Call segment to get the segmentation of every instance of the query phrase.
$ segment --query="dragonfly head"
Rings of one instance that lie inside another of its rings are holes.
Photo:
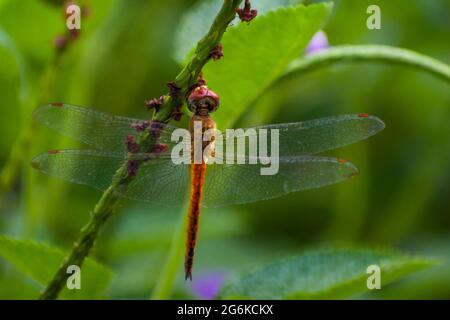
[[[220,97],[214,92],[207,87],[208,86],[203,85],[198,87],[193,90],[188,99],[188,106],[191,111],[196,114],[208,114],[217,110],[220,104]]]

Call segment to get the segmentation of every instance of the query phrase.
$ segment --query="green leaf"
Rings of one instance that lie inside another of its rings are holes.
[[[181,64],[186,61],[188,53],[192,51],[197,42],[203,37],[213,21],[223,2],[223,0],[209,0],[207,1],[200,1],[193,5],[188,12],[184,14],[177,28],[177,31],[175,39],[175,45],[174,58]],[[268,12],[280,7],[286,6],[299,3],[302,0],[259,0],[255,3],[252,3],[252,8],[258,9],[258,18],[264,15]],[[234,25],[238,24],[238,18],[233,23]]]
[[[250,24],[240,23],[237,27],[229,29],[225,34],[222,41],[225,56],[222,60],[209,62],[204,69],[204,74],[209,87],[220,94],[222,107],[215,117],[220,127],[228,127],[236,121],[242,114],[247,106],[251,103],[273,82],[284,73],[291,61],[302,54],[305,48],[314,34],[323,27],[324,23],[331,11],[332,5],[327,2],[314,5],[306,6],[301,5],[277,9],[253,20]]]
[[[39,285],[32,283],[25,277],[19,272],[10,268],[5,267],[4,269],[2,265],[0,276],[0,300],[32,300],[39,296]]]
[[[66,254],[55,248],[46,245],[28,241],[12,239],[4,236],[0,236],[0,257],[4,259],[13,265],[20,271],[28,276],[44,287],[50,280],[64,259]],[[103,297],[106,289],[112,277],[112,272],[107,268],[88,258],[85,262],[81,271],[81,290],[69,290],[65,288],[62,294],[62,298],[73,299],[93,299]]]
[[[226,299],[244,299],[248,298],[255,299],[333,299],[350,297],[355,294],[367,291],[367,280],[370,275],[366,270],[369,265],[378,265],[381,270],[381,288],[389,283],[418,270],[434,265],[435,261],[388,251],[356,249],[341,249],[337,250],[327,249],[307,252],[301,255],[282,261],[278,262],[242,276],[229,282],[221,291],[220,297]]]

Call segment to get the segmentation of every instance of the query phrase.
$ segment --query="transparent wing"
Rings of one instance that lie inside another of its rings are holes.
[[[112,182],[112,178],[115,173],[126,160],[122,157],[114,157],[109,154],[96,150],[63,150],[59,151],[51,151],[40,155],[32,160],[32,167],[46,174],[74,183],[91,186],[102,191],[106,190]]]
[[[126,147],[124,143],[125,137],[129,134],[137,135],[136,130],[130,127],[134,124],[143,122],[143,120],[111,115],[85,108],[71,105],[55,103],[43,106],[35,110],[33,115],[37,121],[69,137],[101,150],[111,150],[117,152],[126,152]],[[163,129],[152,129],[160,136],[159,141],[165,143],[170,143],[171,132],[177,127],[165,125]]]
[[[155,203],[167,206],[174,206],[182,204],[189,198],[190,182],[190,176],[189,165],[181,164],[175,164],[169,159],[158,159],[151,160],[143,164],[139,169],[137,177],[129,184],[127,190],[123,190],[122,195],[127,198],[135,200]]]
[[[114,174],[126,160],[119,154],[114,155],[110,152],[106,152],[97,150],[63,150],[42,154],[32,160],[32,165],[35,169],[52,176],[74,183],[91,186],[99,190],[104,191],[111,185]],[[124,197],[136,200],[146,201],[166,205],[177,205],[183,203],[189,187],[189,171],[187,165],[175,165],[167,156],[150,160],[142,164],[139,168],[137,175],[133,181],[129,184],[127,189],[119,190],[119,194]]]
[[[354,165],[347,161],[333,158],[310,156],[302,156],[298,157],[281,157],[278,163],[279,169],[278,173],[274,175],[261,175],[261,165],[237,164],[213,164],[207,166],[205,182],[203,190],[203,195],[202,205],[208,207],[215,207],[227,205],[248,203],[260,201],[279,197],[286,194],[297,191],[316,188],[340,182],[358,174],[358,170]]]
[[[358,170],[351,163],[332,158],[305,156],[340,147],[367,138],[385,128],[383,122],[376,117],[365,115],[347,115],[297,123],[262,126],[253,128],[255,133],[246,134],[254,137],[262,129],[275,129],[279,129],[279,141],[280,159],[271,164],[279,166],[277,175],[261,175],[261,165],[248,164],[252,158],[244,155],[247,161],[241,164],[208,165],[204,189],[203,205],[211,207],[252,202],[275,198],[291,192],[320,187],[344,180],[356,174]],[[83,108],[66,105],[40,107],[35,113],[37,119],[52,128],[101,150],[71,150],[50,152],[39,156],[33,160],[33,166],[40,171],[74,183],[89,185],[101,190],[108,188],[116,171],[126,160],[124,137],[135,132],[130,125],[140,120],[113,116]],[[141,164],[136,178],[123,190],[118,190],[121,195],[128,198],[163,204],[178,204],[183,202],[189,190],[189,165],[175,165],[169,158],[170,152],[163,155],[159,154],[151,160]],[[175,127],[167,127],[157,132],[161,142],[170,144],[170,136]],[[235,159],[242,158],[242,154],[238,154]],[[152,154],[142,154],[146,158]],[[274,151],[269,149],[269,155]]]
[[[309,121],[294,123],[275,124],[244,129],[242,132],[236,132],[233,134],[225,132],[218,136],[224,138],[223,149],[223,154],[228,155],[227,144],[234,139],[235,150],[233,151],[236,153],[239,138],[245,138],[248,143],[251,138],[257,138],[260,142],[261,134],[265,132],[260,130],[264,129],[267,130],[268,154],[272,154],[271,145],[271,129],[278,129],[279,137],[279,156],[291,156],[312,155],[348,145],[367,138],[375,134],[384,129],[384,123],[377,117],[364,114],[358,115],[346,115],[323,118]]]
[[[202,205],[208,207],[214,207],[260,201],[279,197],[288,193],[308,189],[317,188],[342,181],[356,175],[358,171],[354,165],[343,160],[323,157],[304,156],[281,158],[278,164],[279,169],[277,175],[261,175],[261,165],[217,164],[207,166]],[[113,156],[109,153],[97,150],[61,150],[63,151],[45,153],[33,159],[32,165],[35,169],[52,176],[74,183],[90,186],[103,191],[108,188],[117,169],[122,165],[125,160],[121,155]],[[155,158],[141,165],[135,178],[126,189],[118,190],[119,195],[130,199],[150,202],[165,205],[179,205],[185,201],[190,189],[189,165],[175,164],[168,158]]]

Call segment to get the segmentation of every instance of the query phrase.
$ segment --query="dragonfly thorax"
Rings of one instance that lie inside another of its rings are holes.
[[[197,114],[192,116],[190,120],[189,129],[191,137],[191,159],[192,163],[201,163],[202,161],[207,162],[209,157],[214,154],[215,146],[215,142],[217,138],[216,128],[216,124],[212,117],[208,115],[205,116]],[[196,152],[200,152],[199,154]]]

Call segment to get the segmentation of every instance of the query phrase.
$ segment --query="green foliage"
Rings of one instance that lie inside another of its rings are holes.
[[[309,41],[315,33],[322,28],[333,7],[328,2],[315,5],[305,6],[301,5],[285,8],[280,8],[256,19],[249,24],[241,23],[236,27],[227,31],[222,41],[225,56],[222,60],[210,62],[204,69],[204,74],[209,86],[214,90],[220,93],[222,107],[215,117],[220,127],[226,128],[233,124],[243,113],[246,107],[256,99],[274,81],[283,73],[291,61],[302,54]]]
[[[45,245],[36,243],[31,241],[17,240],[2,236],[0,238],[0,257],[4,259],[16,267],[17,269],[31,278],[39,284],[43,286],[48,283],[63,260],[66,254],[58,249]],[[62,297],[68,299],[96,299],[104,297],[105,292],[112,277],[112,272],[107,268],[88,258],[85,262],[81,272],[81,290],[71,290],[65,289],[62,294]]]
[[[223,0],[210,0],[206,1],[199,1],[194,5],[188,11],[184,13],[178,25],[175,40],[175,46],[174,57],[181,65],[185,62],[188,54],[192,51],[196,44],[206,33],[206,32],[212,23],[215,16],[223,2]],[[301,0],[258,0],[258,3],[252,5],[258,9],[258,18],[266,14],[267,12],[272,11],[280,7],[283,7],[301,2]],[[240,23],[237,17],[232,23],[235,26]]]
[[[17,44],[23,55],[29,56],[30,63],[41,66],[46,63],[52,58],[53,45],[53,39],[58,33],[62,33],[64,25],[61,23],[62,11],[58,10],[41,1],[6,1],[0,11],[0,20],[3,27],[11,36]]]
[[[266,265],[282,256],[295,256],[304,247],[322,241],[336,243],[346,240],[354,244],[368,241],[392,247],[405,247],[416,253],[439,256],[448,251],[449,135],[449,84],[397,64],[407,64],[448,80],[448,66],[428,57],[391,46],[397,45],[419,51],[448,62],[449,1],[420,1],[411,6],[410,0],[378,0],[383,12],[383,29],[375,31],[366,29],[364,12],[371,1],[338,1],[329,24],[325,28],[333,48],[304,58],[303,49],[313,33],[322,27],[330,6],[323,4],[303,8],[294,0],[253,0],[251,6],[259,10],[259,17],[249,24],[235,20],[223,39],[225,59],[210,62],[205,69],[207,84],[222,97],[222,107],[214,115],[221,127],[232,125],[243,116],[254,124],[297,121],[344,113],[367,112],[380,116],[387,123],[387,130],[370,142],[348,147],[339,155],[354,161],[363,172],[358,178],[341,185],[293,195],[277,200],[231,209],[227,212],[206,211],[202,218],[194,279],[211,270],[225,270],[230,276],[251,265]],[[143,100],[166,92],[165,83],[173,78],[179,67],[168,54],[175,48],[176,61],[182,63],[195,44],[207,31],[223,0],[132,1],[126,0],[87,1],[91,15],[82,21],[83,34],[63,55],[59,65],[54,65],[53,38],[66,32],[61,0],[0,0],[0,152],[2,160],[6,160],[19,131],[30,128],[19,119],[41,103],[60,101],[102,109],[112,114],[149,117],[143,107]],[[289,258],[291,265],[274,264],[241,277],[243,285],[231,281],[222,293],[223,297],[250,295],[256,297],[342,298],[365,291],[365,262],[382,261],[383,290],[368,292],[368,298],[448,298],[450,294],[449,265],[420,272],[384,288],[385,284],[430,264],[428,260],[384,252],[322,251]],[[116,217],[109,221],[96,244],[96,251],[118,275],[108,298],[146,298],[167,269],[163,262],[171,244],[178,215],[145,204],[136,208],[136,214],[129,214],[130,205],[125,201]],[[69,246],[77,236],[99,194],[83,187],[77,187],[35,174],[33,178],[17,176],[0,207],[0,232],[27,238],[51,239],[55,243]],[[0,237],[0,298],[35,299],[61,262],[65,253],[39,244]],[[63,298],[103,298],[111,272],[88,259],[82,270],[82,291],[64,291]],[[42,135],[42,127],[33,127],[32,137],[19,161],[13,161],[27,175],[31,156],[48,148],[72,146],[55,134]],[[167,286],[167,297],[196,297],[191,285],[183,280],[181,258],[173,266],[174,286]],[[332,267],[339,276],[333,280],[322,275]],[[390,44],[389,50],[381,51],[368,43]],[[308,273],[296,273],[295,265],[307,266]],[[53,81],[46,86],[46,70],[50,69]],[[391,63],[391,67],[371,65],[373,61]],[[287,282],[285,274],[296,274],[296,281]],[[184,229],[179,237],[183,255]],[[354,264],[345,264],[338,254]],[[362,61],[359,65],[340,63]],[[30,102],[22,103],[29,93]]]
[[[14,86],[19,87],[19,95],[21,99],[24,99],[28,92],[27,73],[27,67],[24,59],[21,53],[12,39],[9,34],[0,27],[0,75],[10,77],[15,81],[17,76],[19,79],[19,85],[15,84]],[[9,56],[12,60],[12,61],[8,59],[5,55]]]
[[[233,280],[224,287],[220,294],[221,299],[326,299],[346,298],[358,293],[368,291],[366,281],[369,276],[366,272],[368,265],[378,265],[381,270],[381,287],[391,282],[411,273],[433,265],[433,261],[423,258],[413,257],[391,252],[375,250],[359,250],[341,249],[339,250],[325,250],[311,251],[298,256],[263,267],[253,272],[244,275]]]

